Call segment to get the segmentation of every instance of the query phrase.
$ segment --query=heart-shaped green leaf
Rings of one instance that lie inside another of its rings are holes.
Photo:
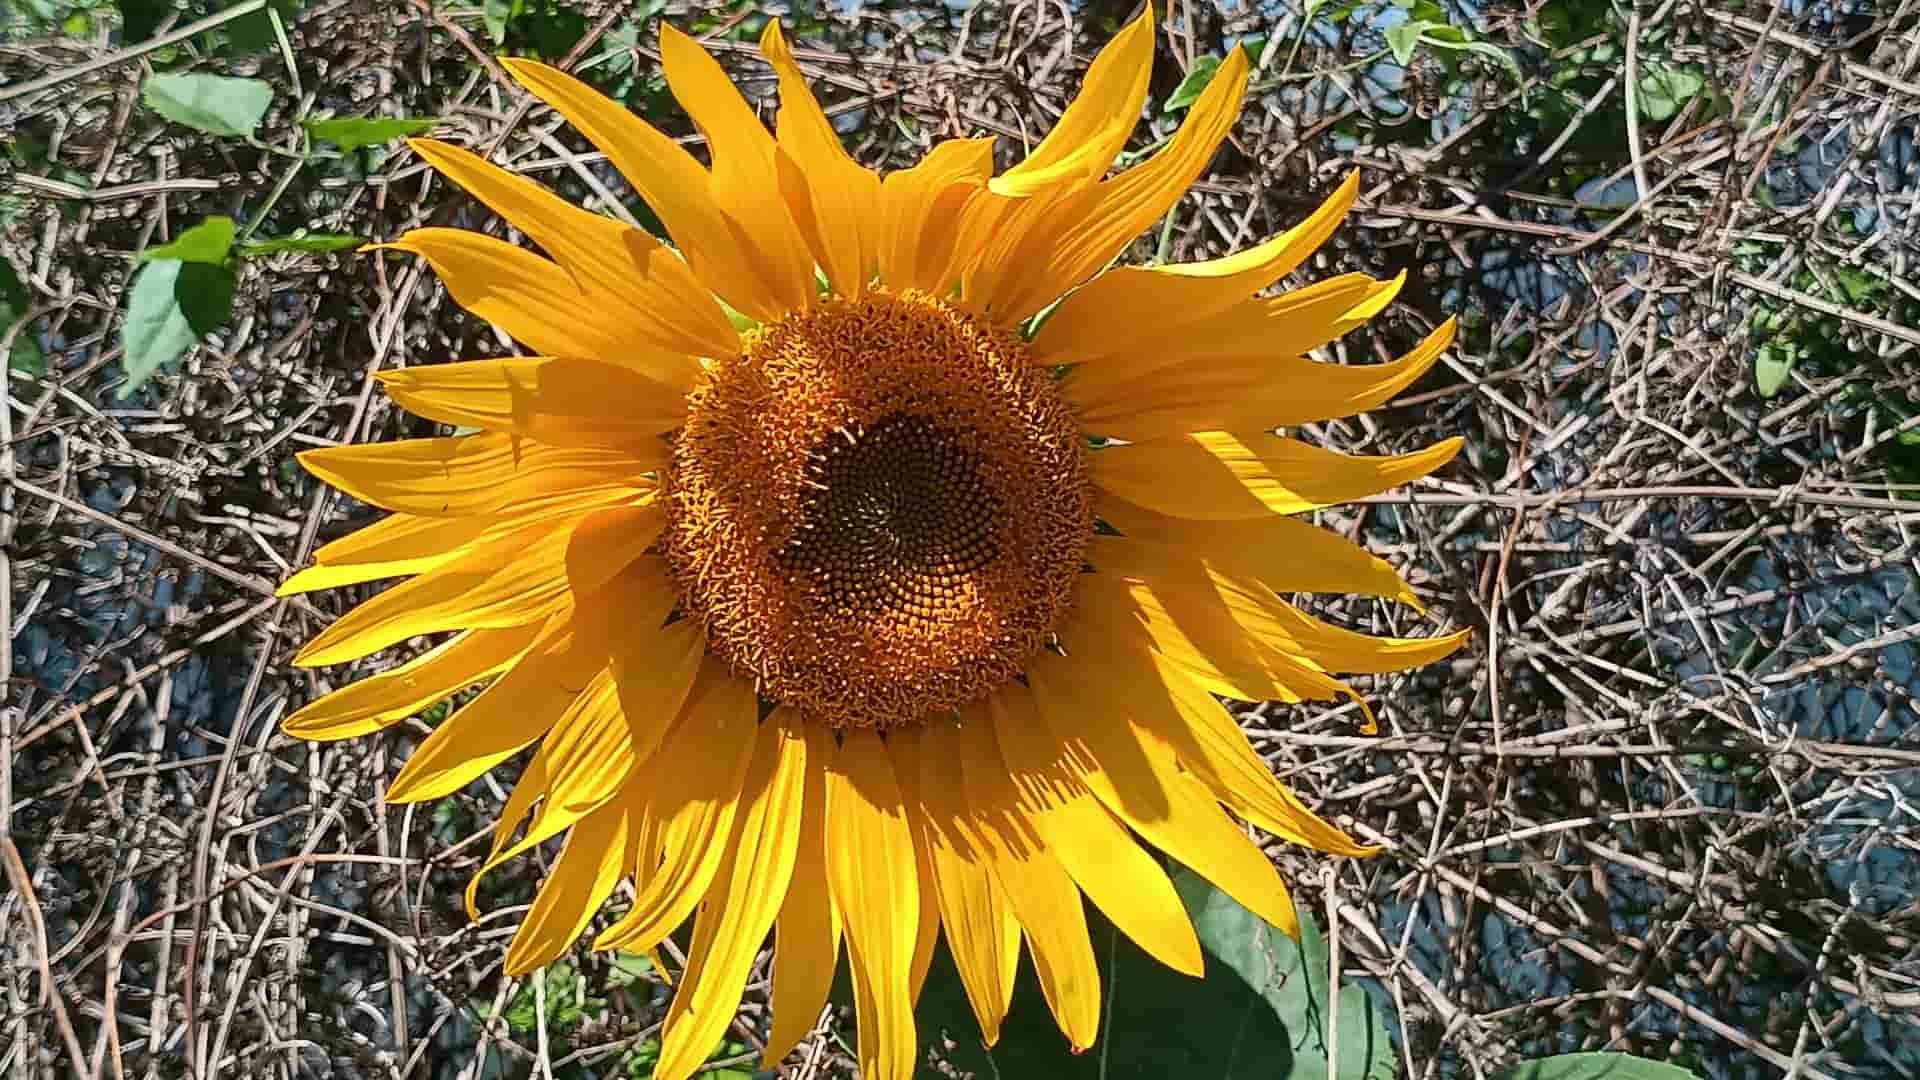
[[[134,279],[123,336],[126,379],[116,394],[123,399],[148,380],[159,367],[172,362],[209,332],[222,326],[230,313],[235,284],[234,274],[224,265],[159,258],[142,266]]]
[[[164,117],[208,134],[241,137],[251,136],[266,113],[272,98],[272,87],[259,79],[229,77],[198,73],[154,74],[141,90],[144,103]]]
[[[231,218],[223,216],[212,216],[189,228],[169,243],[148,249],[141,254],[140,261],[145,262],[164,259],[172,259],[186,262],[216,264],[225,262],[236,234],[235,224]]]
[[[1697,1080],[1695,1074],[1683,1068],[1623,1053],[1591,1052],[1555,1056],[1528,1062],[1498,1074],[1495,1080]]]
[[[917,1014],[922,1041],[949,1046],[943,1056],[958,1068],[1003,1080],[1159,1080],[1168,1076],[1204,1080],[1324,1080],[1328,1075],[1326,1040],[1328,951],[1309,914],[1301,911],[1302,941],[1296,943],[1188,870],[1176,867],[1170,872],[1207,954],[1205,977],[1195,980],[1158,964],[1091,910],[1088,917],[1102,978],[1104,1020],[1097,1045],[1074,1056],[1054,1023],[1028,963],[1023,968],[999,1042],[990,1050],[982,1047],[979,1030],[950,959],[942,949],[920,997]],[[1347,986],[1338,996],[1339,1080],[1392,1080],[1395,1062],[1379,1007],[1359,986]]]

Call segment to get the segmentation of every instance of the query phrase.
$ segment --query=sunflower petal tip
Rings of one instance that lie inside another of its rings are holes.
[[[694,42],[693,38],[670,22],[662,20],[659,25],[659,35],[663,48],[669,41],[677,45]]]
[[[763,54],[771,50],[785,52],[785,44],[784,34],[779,18],[769,18],[759,38],[759,46]]]
[[[499,64],[504,68],[518,81],[525,82],[527,78],[545,66],[527,58],[510,56],[501,56],[496,58]]]

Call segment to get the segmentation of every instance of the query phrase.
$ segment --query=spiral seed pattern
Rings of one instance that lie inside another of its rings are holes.
[[[1085,444],[1049,373],[1031,368],[1021,341],[935,298],[911,292],[849,301],[830,299],[748,334],[740,355],[716,362],[691,397],[689,417],[674,446],[667,548],[688,610],[706,629],[709,647],[739,672],[756,677],[761,694],[831,726],[890,727],[949,712],[1017,675],[1067,606],[1093,524]]]

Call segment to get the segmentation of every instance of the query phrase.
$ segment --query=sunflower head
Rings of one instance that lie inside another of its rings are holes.
[[[860,300],[831,299],[745,335],[738,355],[716,359],[689,397],[687,422],[676,436],[668,485],[668,558],[689,612],[702,622],[709,648],[768,697],[828,726],[885,728],[956,710],[1017,675],[1068,605],[1094,519],[1084,440],[1050,373],[1029,363],[1019,334],[984,323],[931,295],[873,290]]]
[[[1082,898],[1163,963],[1197,973],[1200,948],[1177,895],[1144,841],[1183,862],[1277,926],[1294,929],[1286,887],[1241,822],[1324,853],[1370,854],[1277,783],[1220,701],[1358,699],[1337,675],[1401,670],[1446,656],[1463,638],[1377,639],[1321,622],[1282,598],[1305,591],[1416,599],[1388,565],[1296,516],[1407,482],[1446,463],[1458,440],[1400,457],[1356,457],[1275,434],[1274,429],[1371,409],[1417,379],[1452,341],[1451,320],[1393,364],[1348,367],[1312,360],[1311,353],[1384,309],[1401,284],[1352,273],[1269,295],[1334,229],[1357,190],[1350,176],[1316,212],[1267,242],[1210,262],[1147,268],[1109,267],[1198,177],[1235,120],[1248,66],[1236,48],[1157,154],[1109,177],[1144,105],[1155,30],[1149,12],[1103,49],[1056,128],[1018,163],[996,172],[991,140],[950,140],[884,178],[850,159],[773,22],[760,44],[779,81],[780,109],[771,132],[692,39],[663,25],[660,49],[669,86],[705,138],[706,161],[558,69],[510,59],[511,74],[601,148],[665,225],[673,243],[578,208],[458,147],[423,139],[410,145],[546,253],[461,229],[419,228],[383,246],[426,259],[456,301],[516,339],[529,355],[410,366],[380,377],[396,404],[471,434],[306,452],[313,473],[391,516],[323,547],[282,592],[403,578],[317,634],[296,659],[307,666],[351,662],[422,635],[440,639],[415,659],[341,688],[291,715],[286,730],[312,740],[366,735],[482,683],[412,754],[387,796],[396,802],[442,797],[517,756],[525,759],[480,874],[549,839],[566,842],[507,952],[506,971],[526,972],[568,949],[623,881],[632,897],[595,945],[649,951],[690,918],[693,944],[664,1028],[659,1077],[689,1077],[726,1030],[761,945],[777,925],[768,1061],[778,1061],[813,1024],[844,948],[855,992],[863,1076],[908,1077],[916,1059],[912,1004],[937,939],[944,934],[987,1042],[996,1038],[1024,941],[1061,1030],[1077,1049],[1095,1039],[1100,991]]]

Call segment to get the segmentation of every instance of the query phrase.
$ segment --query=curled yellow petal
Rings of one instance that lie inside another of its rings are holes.
[[[1163,515],[1207,521],[1238,521],[1323,508],[1381,492],[1428,474],[1453,459],[1463,444],[1457,437],[1407,455],[1377,457],[1351,456],[1274,435],[1201,431],[1155,442],[1106,448],[1094,454],[1093,476],[1101,491]]]
[[[506,218],[570,272],[585,292],[603,294],[630,313],[629,329],[655,348],[691,356],[723,356],[737,348],[737,335],[709,291],[701,285],[683,260],[653,237],[621,222],[575,207],[539,185],[512,174],[461,148],[433,139],[409,139],[408,147]]]
[[[1134,349],[1143,336],[1168,334],[1180,326],[1198,323],[1247,299],[1291,272],[1329,237],[1350,208],[1358,191],[1358,172],[1354,172],[1307,220],[1270,240],[1233,255],[1197,263],[1142,268],[1122,267],[1103,274],[1065,299],[1035,335],[1032,349],[1038,362],[1073,363]]]

